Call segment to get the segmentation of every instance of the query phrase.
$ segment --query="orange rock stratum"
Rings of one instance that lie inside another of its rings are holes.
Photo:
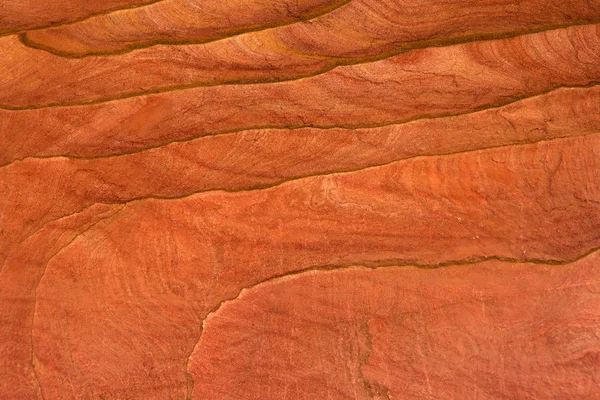
[[[0,400],[58,399],[345,400],[600,400],[600,2],[595,0],[97,0],[0,0]]]

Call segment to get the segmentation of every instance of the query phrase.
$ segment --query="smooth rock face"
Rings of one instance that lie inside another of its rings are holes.
[[[114,54],[138,48],[162,44],[184,44],[208,42],[246,32],[286,25],[318,17],[349,3],[349,0],[289,0],[278,2],[262,0],[239,0],[223,2],[216,2],[208,0],[164,0],[153,5],[102,15],[71,24],[24,33],[24,37],[30,43],[48,50],[68,56],[81,56],[97,54]]]
[[[312,271],[270,280],[242,291],[236,299],[224,303],[204,320],[202,334],[190,358],[189,371],[197,379],[193,394],[198,398],[236,399],[240,398],[349,399],[376,399],[550,398],[597,399],[598,346],[600,262],[596,254],[562,267],[534,264],[515,264],[496,261],[429,270],[406,267],[389,267],[372,270],[362,267],[341,268],[329,271]]]
[[[444,2],[396,0],[205,1],[195,0],[52,2],[0,2],[0,279],[0,399],[40,399],[600,399],[600,252],[600,3],[594,1],[498,0]]]
[[[4,0],[0,6],[0,35],[5,35],[24,30],[54,26],[85,19],[91,16],[104,14],[113,11],[126,8],[133,8],[154,3],[162,0],[99,0],[91,1],[69,0],[55,0],[51,1],[35,0]]]

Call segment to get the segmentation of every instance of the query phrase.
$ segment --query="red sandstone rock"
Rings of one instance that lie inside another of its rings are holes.
[[[9,252],[4,254],[1,260],[0,280],[2,289],[0,296],[0,367],[3,376],[0,385],[0,399],[33,399],[42,397],[42,392],[35,374],[43,372],[34,370],[35,355],[33,350],[32,325],[35,318],[34,312],[36,303],[40,298],[36,294],[38,286],[47,269],[48,263],[80,235],[112,215],[123,206],[94,205],[82,212],[48,223],[22,240],[10,243]],[[8,225],[3,220],[3,228]]]
[[[94,15],[103,14],[112,11],[125,8],[131,8],[143,5],[154,3],[162,0],[97,0],[91,1],[69,0],[54,0],[50,1],[36,0],[4,0],[0,7],[0,35],[5,35],[17,31],[28,29],[45,27],[80,20]]]
[[[194,397],[205,399],[449,399],[598,399],[600,364],[597,331],[600,320],[599,280],[600,258],[595,254],[568,266],[504,263],[496,261],[428,270],[411,267],[387,267],[374,270],[358,267],[304,273],[270,280],[242,291],[235,300],[224,303],[203,321],[203,331],[189,362],[189,371],[195,380]]]
[[[359,127],[402,122],[413,119],[471,112],[476,109],[499,105],[563,86],[583,86],[600,83],[600,52],[593,51],[600,48],[597,26],[586,26],[503,40],[460,45],[449,47],[419,50],[373,63],[343,67],[313,78],[281,83],[216,86],[177,91],[76,107],[54,107],[31,110],[10,111],[0,110],[1,134],[4,139],[24,149],[31,155],[38,153],[40,148],[55,147],[53,153],[83,156],[123,153],[199,136],[258,127]],[[527,48],[537,49],[545,46],[553,50],[538,54],[527,54]],[[9,147],[0,159],[11,159],[16,150]],[[494,62],[499,57],[503,62]]]
[[[365,398],[482,399],[595,399],[600,392],[596,300],[600,242],[600,36],[598,3],[579,0],[552,2],[542,0],[461,2],[330,0],[221,2],[165,0],[152,4],[119,1],[38,3],[30,1],[0,5],[0,153],[0,399],[360,399]],[[197,6],[212,10],[210,15],[191,12]],[[211,43],[172,45],[182,41]]]
[[[114,203],[148,197],[176,197],[202,191],[221,189],[231,191],[272,186],[285,181],[313,175],[356,170],[412,157],[442,155],[492,147],[550,140],[556,138],[594,134],[600,131],[600,103],[594,100],[600,95],[600,87],[588,89],[560,89],[551,93],[520,101],[504,107],[453,117],[420,120],[408,123],[375,128],[322,130],[311,128],[292,130],[280,129],[245,131],[222,135],[202,137],[188,142],[178,142],[134,154],[85,160],[63,158],[31,159],[0,168],[0,182],[9,189],[0,203],[12,220],[13,234],[20,232],[26,235],[45,223],[78,211],[94,203]],[[60,202],[39,203],[36,193],[46,193],[49,198],[61,198]],[[7,228],[3,235],[7,244],[11,235]],[[31,181],[26,187],[21,187],[23,181]],[[172,170],[185,171],[173,175]],[[14,199],[18,193],[20,201]]]
[[[67,26],[52,27],[43,30],[26,33],[27,43],[64,55],[110,54],[160,44],[182,44],[207,42],[242,33],[295,23],[320,16],[348,3],[350,0],[309,0],[293,1],[289,0],[276,2],[261,0],[241,0],[222,2],[207,0],[164,0],[148,6],[106,14]],[[591,6],[583,15],[600,20],[600,9],[597,13]]]
[[[119,52],[164,43],[199,43],[220,38],[244,30],[244,26],[257,28],[271,24],[284,24],[313,16],[314,20],[273,29],[272,34],[283,45],[281,49],[319,57],[351,58],[372,56],[430,45],[509,35],[571,24],[600,22],[600,5],[595,2],[576,0],[557,2],[545,0],[510,1],[482,0],[471,2],[456,0],[448,2],[402,0],[316,0],[299,2],[286,1],[264,4],[255,0],[241,4],[234,2],[210,4],[205,0],[167,0],[153,5],[96,17],[75,24],[26,33],[26,43],[64,56],[81,56]]]
[[[410,160],[353,173],[303,179],[266,190],[235,193],[211,192],[174,200],[147,199],[131,202],[114,217],[88,231],[52,259],[38,288],[35,324],[33,328],[36,367],[41,385],[51,398],[68,390],[69,396],[99,396],[111,393],[118,397],[166,397],[168,392],[184,394],[189,389],[184,367],[200,330],[200,320],[224,299],[235,297],[239,290],[276,276],[321,266],[418,264],[435,266],[495,257],[524,261],[565,263],[600,246],[600,232],[598,140],[596,135],[586,138],[562,139],[535,145],[526,145],[448,156]],[[44,332],[58,332],[51,337]]]
[[[16,37],[0,38],[0,50],[11,58],[0,70],[3,81],[0,93],[0,105],[5,108],[43,107],[48,105],[82,104],[144,94],[218,84],[266,82],[296,79],[326,72],[339,65],[361,63],[383,57],[379,52],[375,58],[314,57],[289,48],[270,30],[256,32],[202,45],[180,46],[158,46],[117,56],[68,59],[23,46]],[[341,68],[326,76],[292,83],[289,87],[309,93],[314,100],[333,95],[342,87],[351,95],[357,90],[346,86],[371,79],[372,85],[386,80],[389,86],[380,89],[403,93],[393,83],[410,88],[404,95],[420,91],[425,95],[429,84],[444,93],[451,88],[464,94],[484,95],[486,91],[500,88],[524,91],[530,87],[524,84],[530,80],[532,89],[537,82],[551,80],[557,85],[581,85],[577,81],[597,77],[600,25],[586,25],[504,39],[417,50],[376,62]],[[287,85],[245,85],[250,92],[246,99],[269,99],[274,93],[283,92],[281,97],[286,97]],[[185,97],[185,103],[203,104],[212,98],[211,91],[189,90],[157,97],[166,99]],[[382,100],[392,95],[367,93]],[[19,63],[20,69],[11,68],[11,61]],[[262,86],[267,89],[250,89]],[[233,88],[228,86],[216,90]],[[41,72],[39,65],[45,65]]]

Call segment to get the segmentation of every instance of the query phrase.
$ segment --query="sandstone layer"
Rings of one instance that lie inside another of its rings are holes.
[[[413,267],[391,267],[372,270],[362,267],[343,268],[330,271],[313,271],[268,281],[245,290],[234,300],[223,304],[204,320],[202,334],[190,359],[189,370],[201,383],[194,387],[195,397],[228,399],[249,398],[279,399],[283,396],[296,399],[337,398],[341,399],[520,398],[559,398],[582,399],[596,398],[598,364],[597,329],[600,319],[598,254],[561,268],[545,265],[504,263],[496,261],[431,270],[420,270]],[[224,388],[225,375],[229,385]]]
[[[40,2],[31,0],[0,5],[0,238],[0,399],[587,399],[600,399],[600,305],[598,301],[600,252],[600,5],[590,1],[502,0],[431,2],[396,0],[207,1],[203,0]]]
[[[92,16],[104,14],[113,11],[126,8],[134,8],[139,6],[151,4],[162,0],[102,0],[90,2],[83,2],[75,0],[55,0],[51,2],[39,0],[22,0],[18,1],[8,0],[3,2],[0,8],[0,35],[5,35],[24,30],[54,26],[86,19]]]

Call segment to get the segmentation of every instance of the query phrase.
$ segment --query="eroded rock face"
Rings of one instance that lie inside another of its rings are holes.
[[[224,299],[235,297],[239,290],[268,279],[320,266],[414,264],[435,267],[499,257],[516,261],[565,263],[600,246],[599,186],[586,184],[598,181],[598,136],[579,137],[444,156],[423,157],[356,172],[300,179],[269,189],[232,193],[213,191],[172,200],[142,199],[130,202],[84,232],[49,261],[37,291],[33,335],[40,382],[51,398],[65,392],[64,379],[69,379],[71,395],[113,393],[124,397],[187,391],[184,366],[203,318]],[[19,271],[23,260],[8,258],[4,272]],[[68,338],[95,338],[81,347]],[[155,381],[169,382],[162,390],[153,386]],[[129,362],[114,364],[127,352]],[[58,331],[61,339],[45,334]]]
[[[377,62],[344,67],[316,77],[281,83],[215,86],[136,97],[75,107],[54,107],[16,111],[0,110],[2,139],[10,144],[0,156],[6,162],[23,156],[52,154],[84,156],[120,154],[158,146],[177,140],[188,140],[195,137],[254,128],[327,127],[366,127],[470,112],[474,110],[498,106],[566,86],[588,86],[597,84],[600,75],[599,40],[597,26],[585,26],[509,39],[419,50]],[[540,55],[532,50],[520,57],[518,49],[550,49]],[[25,92],[21,97],[38,96],[40,91]],[[574,46],[576,37],[582,40],[579,46]],[[493,61],[498,57],[505,61]]]
[[[80,22],[25,33],[23,39],[32,46],[39,47],[63,56],[109,55],[160,44],[190,44],[208,42],[233,36],[243,33],[288,25],[319,17],[349,3],[349,0],[288,0],[277,2],[261,0],[241,0],[222,2],[217,2],[206,0],[163,0],[156,4],[93,17]],[[582,16],[596,17],[594,7],[590,7]]]
[[[216,3],[199,0],[164,0],[156,2],[12,3],[0,7],[1,48],[0,69],[0,399],[285,399],[465,399],[593,399],[599,392],[597,274],[600,243],[600,35],[600,10],[595,2],[497,1],[439,3],[399,1],[260,1]]]
[[[293,399],[335,398],[340,399],[377,399],[538,398],[588,399],[597,397],[595,377],[599,368],[597,327],[600,322],[598,254],[594,254],[567,266],[558,267],[541,264],[515,264],[496,261],[429,270],[406,267],[367,268],[355,267],[307,272],[266,281],[243,291],[234,300],[224,303],[204,320],[202,333],[189,362],[189,372],[195,377],[194,396],[200,398],[236,399],[240,398]]]
[[[205,0],[164,0],[156,4],[93,17],[80,22],[25,33],[23,38],[29,45],[68,57],[81,57],[106,54],[115,54],[161,44],[195,44],[224,38],[248,31],[271,28],[269,34],[283,45],[281,49],[282,53],[293,51],[310,56],[332,57],[353,59],[426,46],[500,36],[512,36],[528,30],[545,30],[567,24],[599,22],[600,18],[600,6],[594,2],[579,0],[556,2],[546,0],[508,1],[487,0],[475,2],[453,1],[441,3],[433,1],[365,0],[314,0],[267,2],[263,0],[219,2],[209,2]],[[262,36],[252,34],[243,39]]]
[[[386,111],[397,116],[386,119],[396,122],[415,117],[424,108],[431,108],[431,115],[465,111],[539,93],[563,86],[583,86],[597,83],[599,57],[596,50],[600,45],[598,26],[592,24],[525,34],[516,37],[421,48],[410,51],[399,47],[392,52],[354,58],[305,54],[279,42],[270,29],[200,45],[153,47],[111,57],[66,58],[28,47],[15,36],[0,38],[0,48],[21,64],[19,70],[6,65],[0,72],[5,77],[0,98],[0,107],[9,110],[96,103],[103,103],[88,107],[86,113],[107,113],[119,115],[125,112],[129,115],[143,106],[143,121],[148,119],[147,111],[160,105],[161,112],[155,111],[154,123],[158,123],[173,111],[186,115],[173,129],[181,130],[203,117],[198,107],[213,116],[212,124],[227,117],[238,107],[248,112],[254,109],[262,115],[249,114],[246,122],[255,126],[273,125],[282,111],[289,119],[288,125],[299,125],[311,118],[313,125],[342,124],[330,120],[342,112],[347,124],[358,125],[369,123],[376,118],[382,121]],[[60,107],[19,113],[26,118],[55,118],[76,128],[85,121],[74,121],[61,113]],[[347,115],[352,112],[372,117],[357,122]],[[367,99],[380,99],[382,109],[373,106]],[[161,93],[141,99],[139,95]],[[331,112],[332,101],[340,105]],[[50,79],[55,85],[46,85]],[[46,67],[39,71],[40,63]]]

